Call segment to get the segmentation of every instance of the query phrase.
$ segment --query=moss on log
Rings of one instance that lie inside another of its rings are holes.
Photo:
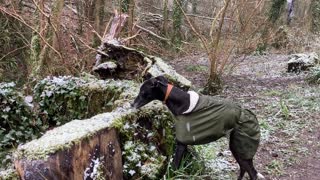
[[[95,78],[79,78],[68,76],[63,76],[59,77],[49,77],[44,79],[37,84],[34,89],[34,100],[37,105],[38,103],[38,113],[42,121],[48,123],[50,127],[63,124],[74,119],[84,119],[100,113],[112,111],[114,101],[118,99],[123,90],[131,84],[129,81],[99,80]]]

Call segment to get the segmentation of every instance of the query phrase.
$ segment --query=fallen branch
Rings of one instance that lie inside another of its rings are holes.
[[[141,30],[142,29],[139,29],[136,34],[130,37],[124,38],[126,39],[121,40],[121,44],[123,42],[126,42],[134,38],[140,34]]]
[[[151,31],[141,26],[137,25],[135,25],[136,27],[146,32],[155,37],[165,41],[169,41],[169,39],[162,37]]]

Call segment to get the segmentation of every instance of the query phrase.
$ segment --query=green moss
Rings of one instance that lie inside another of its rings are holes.
[[[99,113],[111,111],[113,107],[113,102],[118,99],[125,86],[126,81],[123,82],[111,80],[106,81],[95,79],[91,77],[83,78],[79,78],[67,76],[61,77],[49,77],[44,79],[37,84],[34,89],[34,99],[39,105],[39,110],[40,117],[43,122],[47,122],[49,126],[61,125],[73,119],[84,119]]]
[[[271,9],[270,7],[269,14],[269,21],[272,21],[270,22],[275,23],[280,17],[285,7],[285,4],[286,0],[272,0]]]

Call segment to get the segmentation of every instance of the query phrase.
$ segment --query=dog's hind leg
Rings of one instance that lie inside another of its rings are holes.
[[[247,160],[249,164],[251,171],[255,176],[256,179],[265,179],[265,178],[262,174],[258,173],[256,169],[254,167],[253,163],[253,159],[248,159],[250,160]]]
[[[233,140],[234,139],[230,138],[229,146],[230,150],[232,153],[232,154],[236,160],[240,167],[240,173],[237,179],[238,180],[242,180],[243,177],[246,171],[240,158],[236,152],[235,147],[234,147],[232,142]],[[234,132],[235,131],[232,131],[230,137],[232,137]]]
[[[250,180],[256,180],[257,178],[258,173],[257,172],[253,165],[253,160],[251,159],[240,159],[240,161],[243,167],[248,173],[250,177]]]
[[[184,155],[187,150],[187,145],[181,143],[177,141],[176,142],[176,147],[175,151],[174,160],[173,160],[174,162],[173,167],[174,169],[178,169],[180,165],[182,159]]]

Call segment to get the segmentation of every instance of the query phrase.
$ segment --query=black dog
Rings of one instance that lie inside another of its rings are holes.
[[[264,178],[261,174],[257,172],[253,165],[253,159],[258,147],[260,139],[260,130],[256,117],[251,111],[244,109],[237,105],[229,101],[211,96],[203,96],[191,91],[186,92],[178,88],[171,85],[162,75],[158,77],[149,79],[142,84],[139,94],[134,101],[133,105],[135,108],[139,108],[154,100],[159,100],[164,102],[176,118],[175,124],[177,144],[174,159],[174,164],[175,168],[179,167],[183,155],[186,151],[187,145],[205,144],[216,140],[226,135],[229,130],[231,130],[229,147],[233,155],[240,166],[240,174],[238,179],[241,180],[247,171],[251,180],[255,180],[258,178]]]

